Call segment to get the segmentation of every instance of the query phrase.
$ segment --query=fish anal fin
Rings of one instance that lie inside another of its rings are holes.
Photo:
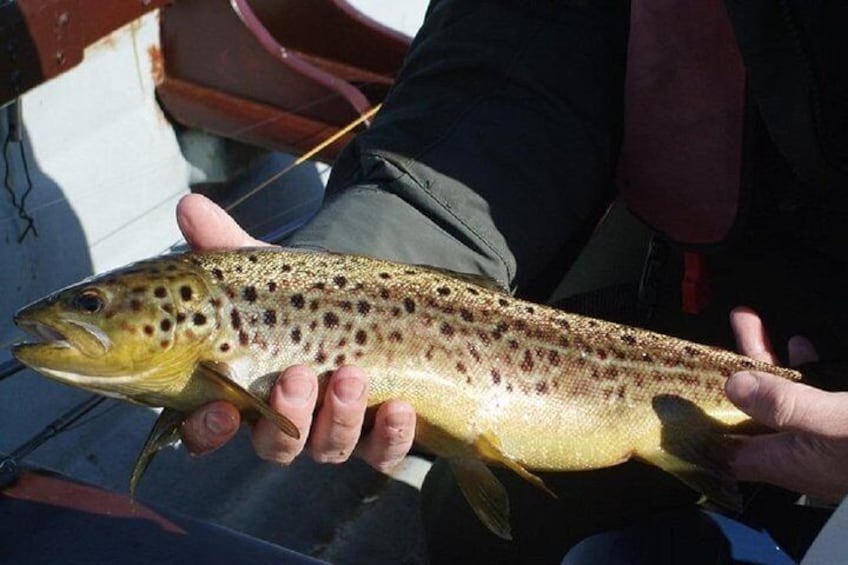
[[[532,473],[517,461],[504,452],[497,436],[490,432],[487,432],[478,436],[474,444],[478,454],[484,459],[498,463],[511,470],[528,482],[544,491],[554,498],[558,498],[556,494],[548,487],[540,477]]]
[[[185,416],[182,412],[167,408],[162,410],[153,427],[149,433],[137,458],[131,475],[129,487],[130,498],[134,498],[139,483],[144,473],[157,453],[164,448],[175,443],[179,439],[178,432]]]
[[[730,429],[707,414],[691,401],[670,394],[654,398],[653,407],[662,424],[661,441],[659,446],[636,451],[635,457],[658,467],[671,474],[715,503],[737,512],[742,510],[742,501],[737,482],[731,476],[728,464],[733,448],[733,438],[728,435]]]
[[[231,401],[239,407],[244,407],[254,410],[264,417],[271,421],[285,434],[295,439],[300,439],[300,433],[297,427],[290,419],[271,408],[268,403],[243,387],[233,378],[231,367],[225,363],[212,361],[201,361],[195,371],[195,375],[208,380],[219,386],[225,394],[225,398]]]
[[[493,533],[504,540],[512,540],[509,518],[509,499],[506,490],[502,484],[487,466],[480,460],[468,458],[450,458],[448,461],[456,479],[461,492],[481,522]]]

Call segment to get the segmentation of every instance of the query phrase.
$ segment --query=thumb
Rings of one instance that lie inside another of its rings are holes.
[[[725,390],[728,397],[736,406],[758,422],[775,429],[802,431],[829,436],[836,434],[844,435],[848,429],[848,415],[844,409],[848,395],[844,393],[831,393],[766,373],[758,372],[740,372],[731,376],[726,383]]]
[[[225,211],[210,200],[200,194],[189,194],[181,199],[177,206],[177,223],[186,240],[192,248],[201,250],[216,249],[227,249],[250,246],[263,246],[267,244],[253,238],[238,225]]]

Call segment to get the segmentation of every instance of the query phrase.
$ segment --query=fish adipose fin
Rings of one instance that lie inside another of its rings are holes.
[[[508,540],[512,539],[509,518],[509,498],[504,486],[484,463],[480,460],[468,458],[450,458],[448,461],[456,479],[461,492],[477,516],[488,529],[500,538]]]
[[[494,433],[489,432],[479,435],[475,442],[475,447],[479,455],[487,460],[496,462],[511,470],[530,483],[544,491],[554,498],[558,498],[556,494],[548,487],[540,477],[530,472],[513,458],[504,453],[501,447],[500,441]]]
[[[172,445],[179,439],[178,430],[185,416],[182,412],[167,408],[162,410],[147,438],[137,458],[131,475],[129,488],[130,498],[134,497],[141,478],[156,454],[165,447]]]
[[[208,380],[218,385],[225,394],[225,398],[240,407],[246,407],[255,411],[275,424],[285,434],[295,439],[300,439],[300,433],[297,427],[290,419],[274,410],[263,400],[244,388],[233,379],[231,367],[225,363],[210,361],[201,361],[195,371],[195,375]]]
[[[742,511],[742,501],[737,482],[730,475],[728,462],[732,453],[731,440],[727,435],[728,429],[721,423],[711,418],[695,404],[678,396],[665,395],[654,398],[653,407],[655,412],[662,422],[662,436],[660,446],[647,451],[638,451],[636,457],[654,465],[671,474],[712,501],[736,512]]]

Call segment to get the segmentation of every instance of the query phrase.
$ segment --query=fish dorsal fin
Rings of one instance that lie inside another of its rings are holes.
[[[530,472],[516,460],[504,453],[499,440],[495,434],[491,432],[487,432],[478,436],[474,444],[475,448],[480,456],[487,460],[499,463],[505,467],[511,470],[528,482],[544,491],[554,498],[558,497],[544,482],[540,477]]]
[[[240,385],[233,377],[233,370],[227,363],[212,361],[201,361],[195,371],[195,376],[206,379],[218,385],[224,394],[224,399],[231,401],[238,407],[252,409],[275,424],[285,434],[295,439],[300,439],[300,433],[297,427],[290,419],[271,408],[266,402]]]
[[[727,435],[731,430],[705,413],[691,401],[672,395],[662,395],[653,400],[654,411],[662,423],[662,433],[660,445],[646,450],[638,450],[635,456],[664,470],[716,503],[737,512],[743,509],[737,482],[732,478],[727,464],[732,452],[733,440]]]
[[[484,275],[475,274],[455,271],[448,269],[423,264],[419,264],[414,267],[440,275],[445,276],[489,290],[507,295],[511,294],[509,289],[496,280]]]
[[[131,475],[129,489],[130,497],[133,497],[143,475],[157,453],[164,448],[175,443],[179,438],[178,432],[185,416],[182,412],[165,407],[155,422],[137,458]]]
[[[456,479],[461,492],[477,516],[488,529],[500,538],[508,540],[512,539],[509,518],[509,501],[507,492],[503,485],[486,465],[480,460],[468,458],[450,458],[448,461]]]

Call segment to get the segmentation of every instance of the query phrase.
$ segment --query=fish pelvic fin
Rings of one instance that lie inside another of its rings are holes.
[[[733,451],[733,439],[727,434],[730,430],[723,424],[713,419],[694,403],[676,396],[664,395],[653,399],[653,409],[662,422],[662,433],[660,445],[650,449],[637,451],[635,457],[658,467],[671,474],[715,503],[737,512],[742,512],[742,498],[736,481],[731,475],[728,463]]]
[[[300,433],[297,427],[290,419],[274,410],[268,403],[240,385],[233,377],[231,367],[225,363],[213,361],[201,361],[195,371],[195,376],[211,381],[221,389],[224,395],[224,399],[231,401],[240,408],[245,408],[255,411],[275,424],[285,434],[295,439],[300,439]]]
[[[165,408],[155,422],[153,427],[149,433],[137,458],[130,478],[129,491],[130,497],[134,498],[139,483],[144,473],[157,453],[166,447],[174,444],[179,438],[178,431],[185,416],[181,411]]]
[[[474,512],[484,525],[493,533],[503,539],[508,540],[512,539],[509,517],[510,508],[508,495],[504,486],[484,463],[478,459],[466,458],[449,458],[448,462],[455,476],[460,490]]]
[[[511,470],[531,484],[544,491],[555,499],[559,497],[547,486],[541,478],[528,470],[516,460],[505,453],[497,436],[491,432],[487,432],[477,437],[474,445],[477,452],[483,459],[498,463]]]

